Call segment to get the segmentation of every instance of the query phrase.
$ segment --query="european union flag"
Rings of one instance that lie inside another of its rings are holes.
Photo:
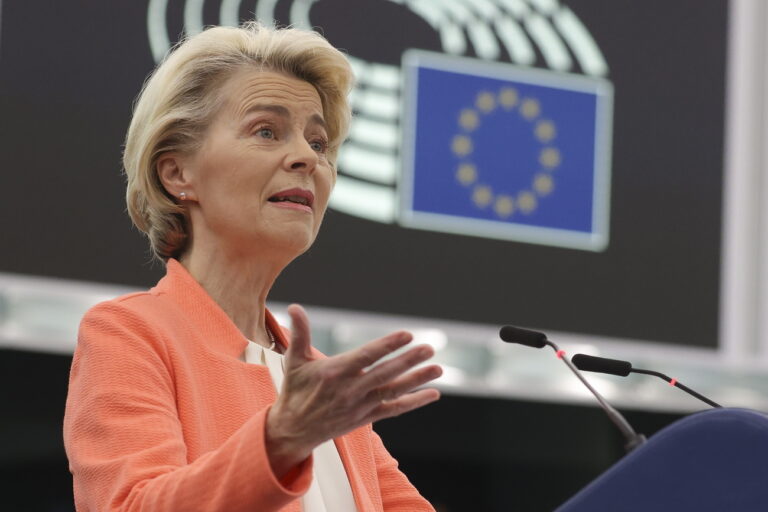
[[[401,223],[411,227],[601,251],[607,246],[610,178],[610,155],[612,87],[606,80],[418,51],[408,51],[404,57],[403,171],[399,185]]]

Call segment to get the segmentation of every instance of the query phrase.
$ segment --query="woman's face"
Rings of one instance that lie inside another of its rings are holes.
[[[186,190],[193,235],[193,249],[200,244],[210,244],[243,254],[266,248],[294,257],[308,248],[314,240],[319,229],[335,179],[335,172],[327,158],[328,135],[325,126],[321,101],[315,88],[309,83],[282,73],[252,70],[242,70],[229,79],[222,89],[222,107],[213,120],[200,148],[192,155],[180,159],[182,170],[189,185]]]

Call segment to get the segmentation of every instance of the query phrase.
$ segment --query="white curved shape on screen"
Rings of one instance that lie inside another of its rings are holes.
[[[440,28],[440,32],[441,45],[446,52],[457,55],[463,55],[466,51],[467,47],[467,43],[464,32],[461,27],[454,23],[446,22]]]
[[[460,23],[464,23],[468,20],[472,19],[473,17],[471,10],[459,0],[460,1],[452,0],[444,2],[441,4],[453,19]]]
[[[351,139],[387,151],[396,151],[399,144],[399,135],[397,127],[393,122],[381,122],[358,116],[351,125],[349,135]]]
[[[572,60],[567,49],[550,24],[547,19],[537,14],[532,14],[527,18],[525,23],[528,32],[537,44],[550,68],[559,71],[564,71],[569,70],[572,66]]]
[[[150,47],[154,60],[157,64],[162,60],[171,45],[167,33],[165,18],[165,14],[167,7],[167,0],[150,0],[147,13],[147,28]]]
[[[400,67],[376,63],[368,65],[367,77],[368,76],[370,80],[370,85],[383,88],[399,90],[401,85],[401,72]]]
[[[503,6],[517,18],[522,19],[530,13],[530,9],[528,5],[522,0],[497,0]]]
[[[353,72],[355,75],[358,83],[361,82],[361,77],[365,70],[366,64],[362,59],[358,59],[348,54],[347,53],[346,57],[352,68]]]
[[[451,20],[445,10],[446,5],[444,0],[416,0],[408,3],[409,8],[424,19],[439,33],[442,48],[446,52],[451,54],[460,55],[465,54],[467,47],[467,41],[462,27]],[[469,13],[465,10],[461,12]]]
[[[447,20],[444,12],[440,3],[433,0],[415,0],[407,3],[408,8],[420,16],[435,29],[439,30],[440,26]]]
[[[507,17],[496,20],[495,25],[496,32],[507,51],[512,61],[518,64],[529,66],[534,65],[536,58],[536,53],[526,33],[514,19]]]
[[[203,10],[204,0],[186,0],[184,11],[184,31],[187,36],[193,36],[203,31]]]
[[[574,53],[582,69],[586,74],[596,76],[603,76],[607,75],[608,67],[603,55],[596,43],[587,29],[570,9],[564,6],[553,18],[555,24]]]
[[[552,15],[556,12],[559,7],[558,0],[528,0],[537,10],[546,15]]]
[[[492,20],[499,16],[499,9],[494,3],[488,0],[463,0],[463,2],[483,19],[487,21]]]
[[[279,0],[258,0],[255,11],[256,19],[260,21],[265,25],[270,26],[276,26],[276,21],[274,17],[274,8],[278,1]]]
[[[330,195],[329,206],[338,211],[377,222],[386,223],[394,223],[396,214],[396,197],[394,192],[391,188],[368,184],[339,174],[333,193]]]
[[[349,98],[350,103],[353,109],[359,112],[363,112],[367,115],[395,122],[399,119],[400,111],[399,98],[397,94],[393,94],[387,91],[379,91],[367,89],[356,88],[351,91]]]
[[[469,37],[472,44],[478,57],[488,60],[497,60],[500,54],[500,49],[498,45],[497,40],[493,33],[485,22],[475,19],[466,24]]]
[[[295,27],[307,30],[312,30],[312,26],[309,15],[312,5],[318,0],[294,0],[290,8],[290,12],[289,16],[291,24]]]
[[[359,82],[375,88],[396,91],[400,89],[401,76],[400,67],[377,63],[369,63],[357,58],[347,55],[347,58]]]
[[[397,163],[396,156],[391,153],[384,153],[372,151],[356,145],[354,140],[349,140],[340,148],[338,159],[338,165],[344,174],[374,182],[383,185],[394,185],[397,180]],[[394,189],[388,189],[390,193],[394,194]]]
[[[219,21],[220,25],[236,27],[240,25],[239,12],[240,0],[222,0],[220,8]]]

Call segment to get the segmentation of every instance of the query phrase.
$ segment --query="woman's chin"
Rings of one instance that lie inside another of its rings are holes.
[[[282,231],[270,233],[268,239],[260,236],[258,242],[252,244],[254,251],[259,254],[264,254],[264,248],[268,246],[269,252],[282,259],[291,260],[305,252],[310,248],[315,239],[315,234],[313,230],[296,228],[297,229],[286,229]]]

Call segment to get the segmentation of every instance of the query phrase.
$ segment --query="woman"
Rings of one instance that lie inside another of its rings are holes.
[[[78,510],[223,511],[412,511],[433,509],[406,480],[369,425],[373,421],[413,410],[439,398],[436,389],[413,390],[440,376],[439,366],[413,368],[433,356],[430,347],[416,347],[376,365],[381,358],[411,342],[411,334],[399,331],[347,353],[325,359],[311,348],[308,319],[299,305],[288,307],[293,331],[282,331],[264,305],[277,274],[315,240],[336,177],[335,159],[351,118],[346,98],[353,79],[345,57],[317,34],[295,30],[272,30],[250,23],[241,28],[212,28],[184,42],[156,69],[140,95],[127,136],[124,158],[129,212],[135,224],[148,235],[154,254],[167,262],[167,274],[153,289],[99,304],[84,316],[72,368],[64,431]]]

